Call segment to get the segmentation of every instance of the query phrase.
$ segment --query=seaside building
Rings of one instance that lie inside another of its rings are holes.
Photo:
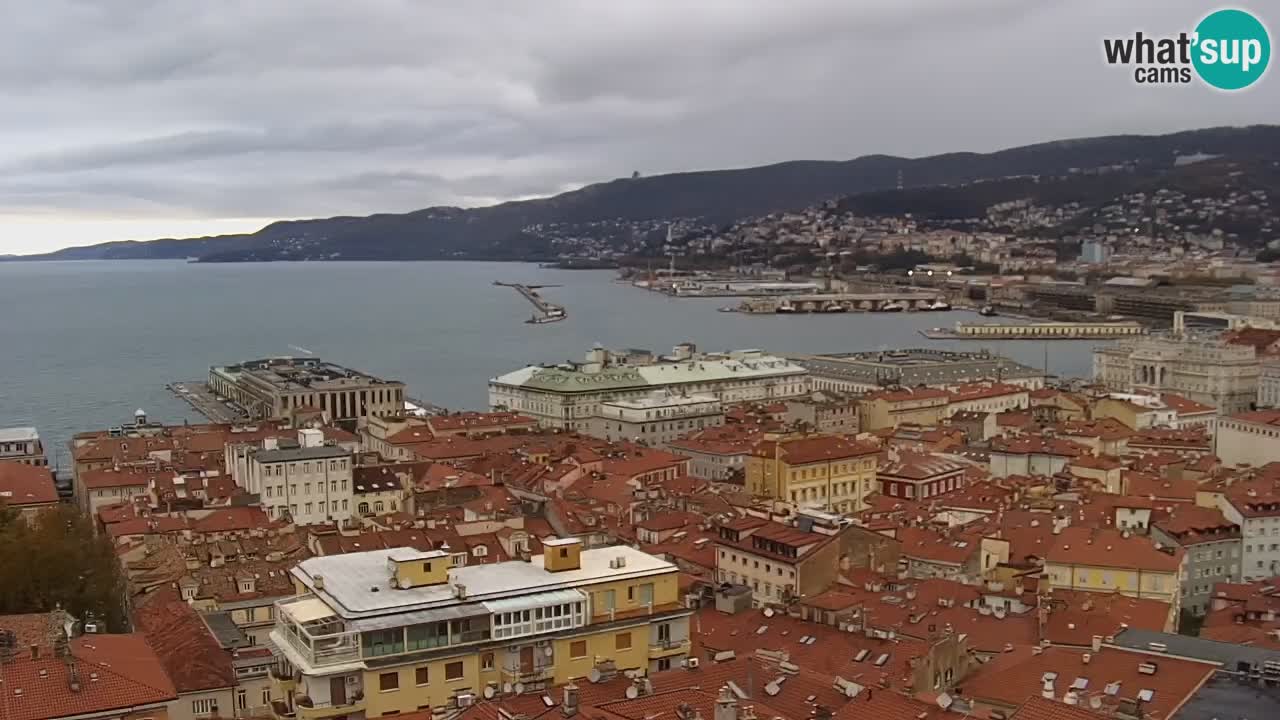
[[[611,441],[628,440],[664,448],[668,442],[696,431],[725,424],[722,403],[713,395],[678,395],[664,390],[643,398],[610,400],[599,403],[597,414],[589,423],[585,434]]]
[[[864,392],[892,386],[911,387],[925,386],[940,387],[987,381],[996,381],[1020,386],[1032,391],[1044,385],[1044,372],[985,351],[962,352],[928,349],[904,349],[900,350],[811,355],[788,355],[790,359],[810,372],[813,389],[843,392]]]
[[[572,680],[630,670],[653,672],[679,667],[690,652],[689,617],[693,613],[680,602],[676,565],[623,545],[587,550],[575,539],[544,541],[545,554],[530,559],[452,568],[448,552],[398,548],[310,558],[290,571],[301,595],[276,604],[276,625],[270,636],[285,661],[272,694],[277,713],[308,717],[377,717],[428,710],[447,714],[504,691],[538,692]]]
[[[12,461],[40,467],[45,467],[48,463],[37,429],[33,427],[15,427],[13,428],[0,428],[0,461]]]
[[[644,399],[664,390],[673,395],[708,395],[723,403],[772,400],[798,396],[808,392],[808,374],[804,368],[786,359],[757,350],[742,350],[725,353],[699,353],[691,343],[677,345],[672,355],[659,357],[645,351],[611,352],[598,347],[588,352],[584,362],[545,366],[532,365],[491,379],[489,383],[489,404],[495,410],[509,410],[535,418],[544,427],[586,431],[602,410],[602,403]]]
[[[59,500],[52,473],[48,468],[9,460],[0,460],[0,500],[8,509],[16,511],[29,520],[43,510],[56,507]]]
[[[1224,344],[1208,339],[1185,337],[1147,337],[1122,341],[1096,348],[1093,353],[1093,378],[1111,388],[1127,392],[1172,393],[1213,407],[1223,414],[1231,414],[1249,410],[1256,400],[1259,374],[1259,363],[1253,346]]]
[[[216,393],[236,403],[254,419],[287,418],[300,409],[318,409],[334,422],[356,423],[371,416],[400,415],[404,410],[404,383],[382,379],[315,358],[280,357],[257,360],[231,365],[210,367],[209,386]]]

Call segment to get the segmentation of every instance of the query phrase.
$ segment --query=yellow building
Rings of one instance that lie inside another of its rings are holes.
[[[544,541],[545,554],[523,561],[451,568],[448,553],[400,548],[307,559],[291,571],[300,595],[277,604],[277,620],[271,638],[287,664],[274,674],[273,706],[278,716],[295,713],[298,720],[340,717],[359,720],[429,709],[444,712],[505,692],[534,691],[590,675],[593,669],[658,671],[679,666],[689,653],[689,610],[679,602],[676,565],[624,546],[584,550],[577,539]]]
[[[922,387],[880,391],[865,395],[858,401],[861,430],[867,432],[888,428],[895,428],[904,423],[929,427],[938,425],[948,414],[950,395],[946,390]]]
[[[753,495],[764,496],[798,505],[819,508],[834,512],[856,512],[866,508],[865,498],[876,488],[876,464],[878,447],[874,444],[855,441],[836,435],[814,435],[777,439],[768,439],[755,445],[746,461],[746,488]]]
[[[1153,599],[1170,604],[1170,616],[1176,618],[1180,608],[1181,589],[1185,551],[1177,547],[1160,547],[1149,537],[1119,530],[1081,527],[1068,527],[1063,529],[1046,555],[1045,570],[1052,588],[1058,588],[1107,593],[1117,592],[1132,597]]]

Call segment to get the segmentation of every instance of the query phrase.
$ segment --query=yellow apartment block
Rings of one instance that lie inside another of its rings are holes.
[[[874,444],[855,441],[838,435],[811,435],[764,441],[756,444],[747,458],[745,477],[747,490],[754,495],[764,496],[802,506],[820,508],[833,512],[856,512],[866,508],[865,497],[875,491],[878,447]]]
[[[361,720],[422,710],[449,711],[504,692],[530,692],[590,675],[593,668],[654,672],[679,666],[689,654],[689,615],[678,596],[677,566],[626,546],[584,550],[577,539],[545,541],[545,553],[530,560],[451,568],[448,553],[400,548],[307,559],[291,571],[300,595],[277,603],[276,623],[270,639],[281,650],[282,664],[273,675],[273,709],[277,716],[309,720],[340,717]]]

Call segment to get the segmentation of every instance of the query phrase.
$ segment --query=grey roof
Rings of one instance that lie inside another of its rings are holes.
[[[870,384],[895,383],[907,386],[946,384],[999,378],[1003,379],[1041,377],[1045,375],[1042,371],[1001,356],[982,352],[963,352],[927,349],[906,349],[902,350],[810,355],[789,355],[788,357],[817,376],[843,379]]]
[[[1115,645],[1127,648],[1151,651],[1150,643],[1161,643],[1167,647],[1167,654],[1218,663],[1224,666],[1224,670],[1235,672],[1241,663],[1260,666],[1267,661],[1280,662],[1280,650],[1275,650],[1215,641],[1196,637],[1131,628],[1127,628],[1115,637]]]
[[[1280,689],[1273,686],[1267,688],[1257,681],[1215,673],[1169,720],[1259,720],[1280,717]]]
[[[261,463],[288,462],[307,460],[347,457],[351,455],[350,451],[340,446],[320,446],[318,447],[306,447],[270,450],[259,450],[254,456],[257,461]]]
[[[238,626],[233,621],[229,612],[221,611],[206,613],[202,616],[211,633],[223,649],[232,649],[244,647],[249,645],[246,637]]]

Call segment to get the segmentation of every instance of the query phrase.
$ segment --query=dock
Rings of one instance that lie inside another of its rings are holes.
[[[737,308],[737,312],[766,314],[781,313],[806,313],[873,312],[915,310],[951,309],[944,294],[913,291],[894,292],[842,293],[819,293],[748,299]]]
[[[534,306],[538,314],[526,322],[533,324],[539,324],[560,321],[567,317],[566,312],[563,306],[545,300],[537,291],[544,288],[561,287],[557,285],[527,285],[515,283],[509,283],[494,281],[494,285],[513,288]]]
[[[1073,340],[1092,339],[1101,340],[1142,335],[1148,331],[1138,322],[1122,321],[1118,322],[1020,322],[1003,324],[999,323],[979,323],[957,322],[954,329],[936,328],[919,331],[925,338],[943,340]]]
[[[213,423],[228,424],[239,424],[250,420],[247,414],[240,408],[229,401],[222,399],[211,390],[208,384],[202,381],[182,381],[168,384],[166,388],[185,401],[197,412]]]

